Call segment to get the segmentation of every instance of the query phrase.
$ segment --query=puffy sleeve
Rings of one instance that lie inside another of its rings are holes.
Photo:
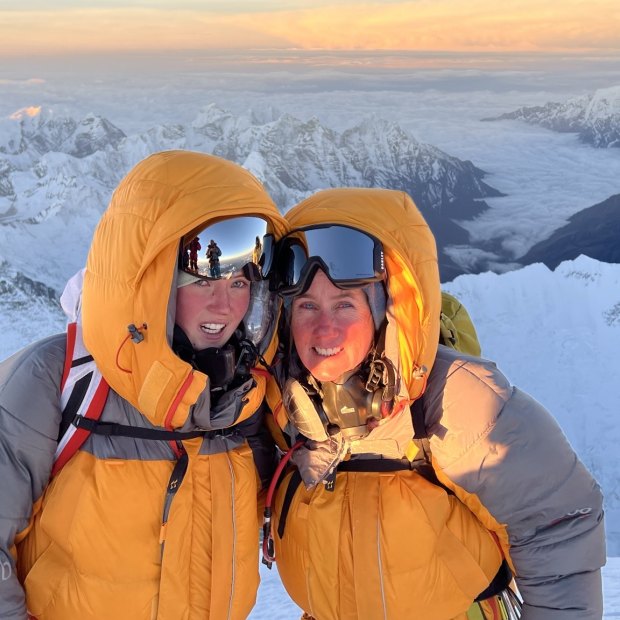
[[[18,580],[16,569],[15,540],[17,535],[28,527],[32,515],[33,505],[42,495],[47,485],[53,461],[61,415],[59,403],[60,397],[59,393],[64,355],[64,337],[60,336],[36,344],[18,353],[0,364],[0,617],[4,620],[27,620],[25,594]]]
[[[525,603],[521,620],[600,620],[602,616],[602,597],[601,570],[606,558],[602,494],[599,485],[579,459],[552,415],[532,397],[512,386],[492,363],[450,354],[452,359],[441,361],[433,371],[436,375],[429,390],[425,411],[434,463],[455,485],[477,498],[494,519],[506,529],[518,586]]]

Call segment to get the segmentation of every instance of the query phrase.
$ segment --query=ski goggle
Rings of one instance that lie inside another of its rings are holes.
[[[197,279],[214,280],[229,278],[235,275],[241,275],[254,282],[265,279],[270,272],[273,256],[274,244],[273,235],[267,233],[267,223],[264,218],[253,216],[241,216],[219,221],[204,228],[192,231],[183,238],[180,245],[178,260],[178,269]]]
[[[295,295],[305,292],[317,269],[322,269],[335,285],[342,289],[353,288],[384,280],[385,267],[383,247],[380,241],[371,235],[351,227],[332,224],[327,224],[297,229],[291,232],[278,242],[271,281],[272,289],[283,295]]]

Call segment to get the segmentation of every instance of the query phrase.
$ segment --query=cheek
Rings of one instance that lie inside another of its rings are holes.
[[[349,333],[349,341],[353,344],[352,353],[355,358],[355,365],[362,361],[372,346],[374,339],[374,324],[371,317],[367,316],[364,320],[360,321],[353,325]]]
[[[309,332],[309,326],[306,321],[302,320],[299,316],[294,313],[291,320],[291,335],[293,342],[298,350],[301,348],[304,342],[304,338]]]
[[[231,317],[238,322],[242,320],[248,310],[250,298],[250,293],[249,288],[241,291],[236,294],[231,301]]]
[[[195,314],[195,308],[197,304],[195,297],[187,289],[190,287],[182,287],[177,290],[177,297],[175,318],[175,322],[183,328],[191,316]]]
[[[366,345],[370,344],[374,338],[374,324],[372,320],[371,315],[365,318],[362,324],[358,325],[357,330],[357,338],[359,338],[360,342]]]

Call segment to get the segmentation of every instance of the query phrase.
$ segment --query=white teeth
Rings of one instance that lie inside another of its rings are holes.
[[[322,356],[332,356],[337,354],[343,350],[343,348],[341,347],[326,348],[314,347],[314,349],[316,353]]]
[[[201,324],[201,329],[207,333],[215,335],[221,332],[224,328],[226,324],[209,323]]]

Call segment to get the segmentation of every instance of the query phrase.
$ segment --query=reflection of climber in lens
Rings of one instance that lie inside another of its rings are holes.
[[[209,264],[209,275],[214,278],[218,278],[221,277],[220,262],[221,250],[215,241],[212,238],[207,248],[206,254]]]
[[[198,271],[198,252],[201,248],[201,245],[197,236],[193,238],[189,245],[189,269],[194,271]]]
[[[252,256],[252,262],[259,266],[259,270],[261,269],[260,260],[263,251],[262,244],[259,237],[260,236],[256,236],[255,241],[255,245],[253,249]]]

